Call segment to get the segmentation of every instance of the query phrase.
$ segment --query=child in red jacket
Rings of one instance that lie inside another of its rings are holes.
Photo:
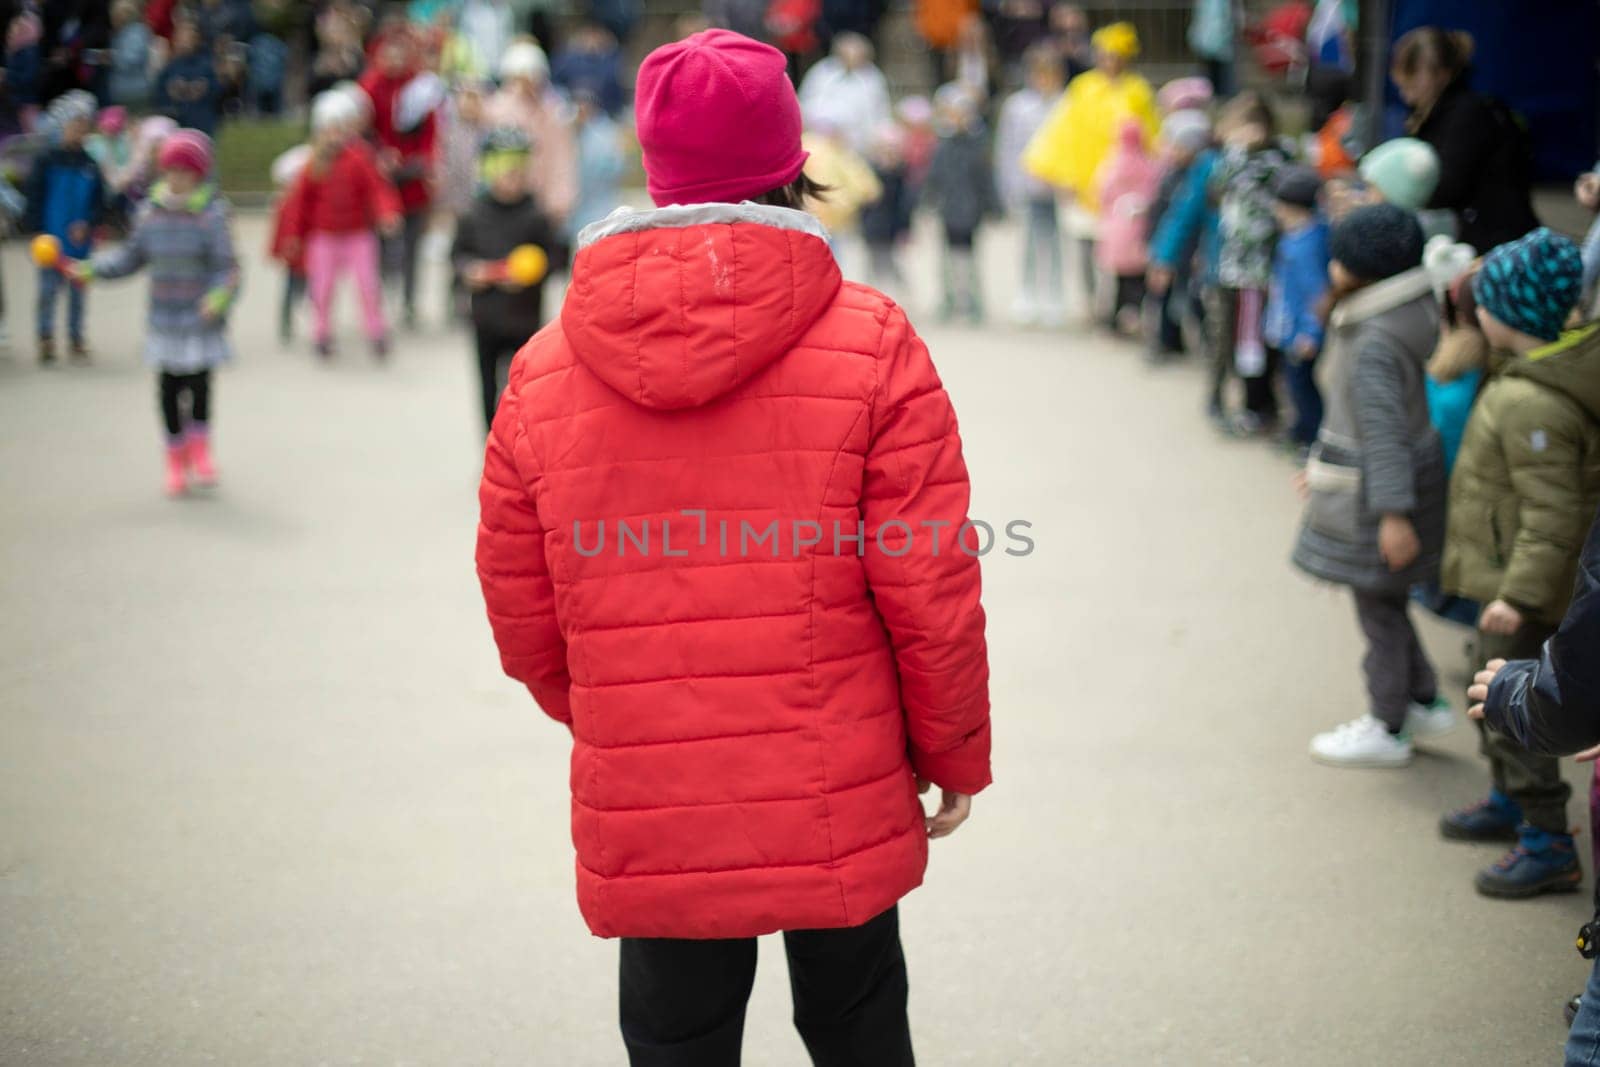
[[[405,325],[409,329],[416,325],[416,277],[419,249],[431,212],[431,186],[435,167],[437,99],[431,106],[416,106],[412,98],[426,93],[439,79],[420,70],[419,42],[414,31],[405,27],[395,30],[376,47],[373,66],[360,78],[360,87],[372,101],[372,129],[379,149],[378,161],[383,174],[397,189],[402,210],[402,223],[389,242],[385,258],[389,272],[401,280]]]
[[[843,280],[820,222],[800,208],[819,191],[804,175],[800,111],[781,52],[730,31],[708,30],[652,52],[637,74],[637,125],[654,211],[617,212],[583,231],[561,315],[520,349],[493,421],[482,484],[477,566],[502,664],[572,736],[572,821],[580,910],[596,935],[621,938],[621,1029],[634,1063],[707,1067],[737,1064],[759,935],[784,930],[799,1032],[816,1062],[906,1067],[913,1062],[896,902],[923,880],[929,841],[955,831],[990,778],[988,676],[978,558],[987,548],[966,516],[970,490],[951,402],[905,313],[880,292]],[[929,817],[917,797],[930,783],[942,789],[941,808]]]
[[[380,283],[378,233],[392,234],[399,231],[401,204],[392,185],[380,174],[370,149],[354,135],[343,109],[325,104],[326,94],[313,105],[314,118],[320,111],[323,121],[313,129],[310,157],[292,185],[281,207],[281,240],[276,241],[275,254],[290,264],[303,256],[314,316],[314,344],[319,357],[332,355],[331,316],[333,293],[340,275],[353,275],[362,307],[366,335],[380,359],[387,354],[389,344]]]
[[[303,242],[292,241],[286,227],[286,193],[294,185],[311,156],[311,145],[301,144],[288,149],[274,160],[270,172],[274,185],[279,191],[273,203],[272,225],[268,248],[268,258],[279,261],[284,266],[284,285],[280,302],[279,323],[280,343],[286,346],[292,341],[294,312],[307,293]],[[319,125],[313,115],[313,125]]]

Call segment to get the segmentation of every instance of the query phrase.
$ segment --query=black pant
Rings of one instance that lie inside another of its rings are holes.
[[[210,370],[203,370],[189,374],[175,374],[162,371],[158,377],[160,403],[166,431],[170,438],[177,438],[183,434],[185,426],[182,398],[186,395],[188,399],[188,422],[204,424],[209,421]]]
[[[384,256],[386,272],[391,279],[398,275],[401,282],[403,306],[407,316],[415,315],[416,278],[421,239],[426,231],[429,218],[428,209],[421,208],[404,215],[401,233],[385,241]]]
[[[737,1067],[740,1061],[744,1017],[756,970],[757,940],[753,938],[724,940],[622,939],[620,967],[621,1028],[632,1067]],[[892,908],[864,924],[853,928],[785,932],[796,1027],[817,1067],[910,1067],[914,1064],[907,1013],[908,984],[905,961],[899,938],[897,908]]]
[[[1371,713],[1394,734],[1403,729],[1409,703],[1431,704],[1438,694],[1437,677],[1409,617],[1409,597],[1405,592],[1386,594],[1353,589],[1359,626],[1368,642],[1363,667]]]
[[[1224,389],[1229,378],[1236,375],[1235,362],[1240,330],[1241,290],[1217,286],[1211,292],[1211,306],[1207,308],[1207,319],[1211,330],[1212,352],[1212,369],[1209,407],[1215,412],[1222,412]],[[1266,364],[1260,377],[1243,379],[1246,410],[1266,422],[1277,420],[1278,412],[1275,383],[1282,352],[1268,347],[1266,351]]]
[[[1109,324],[1114,328],[1117,324],[1117,317],[1125,309],[1139,310],[1144,299],[1146,286],[1144,275],[1116,275],[1115,289]]]
[[[511,360],[527,340],[527,336],[514,337],[478,326],[474,330],[481,389],[482,404],[486,427],[492,425]]]
[[[280,307],[279,324],[280,340],[286,342],[291,339],[293,330],[293,314],[296,307],[305,297],[307,288],[306,274],[286,269],[284,276],[284,285]]]
[[[1280,414],[1276,391],[1276,384],[1283,358],[1281,350],[1266,345],[1266,368],[1261,376],[1243,379],[1246,409],[1268,422],[1275,421]]]

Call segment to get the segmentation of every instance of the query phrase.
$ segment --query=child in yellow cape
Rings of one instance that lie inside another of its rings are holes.
[[[1146,129],[1146,147],[1153,145],[1160,123],[1153,89],[1143,77],[1127,69],[1140,50],[1136,31],[1129,23],[1119,22],[1101,28],[1092,35],[1096,67],[1074,78],[1022,155],[1023,167],[1035,177],[1071,192],[1089,212],[1098,213],[1094,177],[1115,143],[1122,119],[1132,116]]]
[[[1023,152],[1020,163],[1027,173],[1068,193],[1074,200],[1067,215],[1067,227],[1078,247],[1079,271],[1092,312],[1098,294],[1093,252],[1099,209],[1096,175],[1113,148],[1122,122],[1131,116],[1143,127],[1146,150],[1153,144],[1160,127],[1155,95],[1146,79],[1128,69],[1140,50],[1137,34],[1131,23],[1119,22],[1102,27],[1091,36],[1096,66],[1074,78]]]

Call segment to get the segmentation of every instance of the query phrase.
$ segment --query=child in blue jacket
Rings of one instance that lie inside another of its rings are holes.
[[[82,260],[91,253],[93,230],[101,220],[105,206],[105,188],[101,170],[85,147],[97,110],[93,96],[78,89],[58,97],[47,111],[56,142],[35,164],[29,175],[24,230],[54,236],[60,243],[63,256]],[[85,294],[82,287],[69,284],[60,270],[41,267],[38,276],[37,334],[39,363],[50,364],[57,358],[54,343],[56,295],[65,287],[68,294],[68,328],[72,356],[81,362],[89,357],[84,337]]]
[[[1209,187],[1221,152],[1213,147],[1204,149],[1196,155],[1173,185],[1170,202],[1160,214],[1149,242],[1150,267],[1147,272],[1147,286],[1150,292],[1167,304],[1166,314],[1176,317],[1188,301],[1189,309],[1202,316],[1205,303],[1199,291],[1216,287],[1220,240],[1218,212],[1209,195]]]
[[[1328,225],[1317,210],[1322,181],[1314,169],[1294,165],[1279,172],[1274,189],[1274,213],[1280,230],[1263,326],[1263,338],[1268,346],[1284,354],[1285,377],[1297,414],[1288,434],[1292,443],[1305,451],[1316,441],[1323,413],[1322,399],[1314,378],[1314,365],[1323,341],[1323,324],[1317,311],[1329,285]]]

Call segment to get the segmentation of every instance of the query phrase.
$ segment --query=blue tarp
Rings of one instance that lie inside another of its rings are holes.
[[[1392,0],[1391,42],[1415,27],[1433,25],[1468,31],[1476,39],[1472,84],[1475,89],[1503,100],[1528,120],[1534,147],[1536,175],[1540,180],[1567,179],[1594,166],[1597,156],[1597,101],[1600,97],[1596,66],[1600,56],[1600,4],[1594,0]],[[1406,113],[1391,82],[1387,91],[1386,133],[1396,135]]]

